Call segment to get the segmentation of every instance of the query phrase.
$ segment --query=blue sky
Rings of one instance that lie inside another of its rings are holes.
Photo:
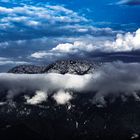
[[[139,28],[140,24],[140,0],[82,0],[13,0],[1,0],[0,3],[0,65],[1,71],[8,69],[10,67],[21,64],[44,64],[52,62],[60,59],[77,58],[92,59],[96,57],[102,57],[106,54],[113,56],[119,53],[123,53],[123,55],[132,57],[131,53],[136,54],[139,52],[140,44],[140,32]]]
[[[139,24],[140,18],[140,9],[138,5],[129,6],[122,3],[123,4],[119,4],[120,1],[116,0],[82,0],[82,3],[81,0],[60,0],[59,2],[60,4],[64,4],[69,8],[73,9],[74,10],[83,12],[87,17],[95,21],[96,22],[100,22],[104,21],[108,22],[119,23],[126,24],[134,22]],[[58,2],[56,1],[55,1],[56,3]]]

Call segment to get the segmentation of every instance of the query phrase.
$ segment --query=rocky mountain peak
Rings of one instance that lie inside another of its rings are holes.
[[[62,61],[57,61],[51,64],[44,66],[27,65],[23,65],[17,66],[8,71],[8,73],[16,73],[25,74],[23,73],[30,74],[47,73],[55,73],[66,74],[66,73],[82,75],[90,73],[93,73],[95,69],[97,69],[101,64],[102,63],[93,62],[78,60],[60,60]]]

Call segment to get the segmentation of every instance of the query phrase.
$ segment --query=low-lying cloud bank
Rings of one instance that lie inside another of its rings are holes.
[[[87,74],[82,76],[78,75],[67,74],[63,75],[54,73],[46,74],[34,74],[36,75],[28,74],[15,74],[1,73],[0,76],[0,90],[1,94],[4,90],[7,94],[7,98],[12,98],[15,96],[28,91],[30,93],[29,91],[33,91],[35,94],[32,98],[26,97],[27,103],[33,104],[37,104],[43,101],[46,101],[48,95],[54,93],[53,97],[59,105],[60,104],[64,104],[68,102],[73,98],[71,93],[77,92],[80,93],[85,93],[92,92],[93,94],[93,101],[94,103],[98,103],[105,104],[105,99],[103,98],[110,96],[112,97],[112,101],[118,97],[120,97],[123,99],[129,96],[133,96],[135,99],[140,100],[139,98],[140,90],[140,64],[138,63],[130,63],[115,62],[111,63],[107,63],[103,65],[96,71],[92,74]]]

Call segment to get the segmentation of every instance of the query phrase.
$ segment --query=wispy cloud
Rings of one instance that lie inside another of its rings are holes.
[[[140,5],[140,0],[122,0],[120,1],[116,4],[122,5],[126,5],[133,6]]]
[[[81,22],[85,22],[89,21],[87,19],[83,17],[78,15],[79,14],[71,10],[67,9],[62,6],[56,5],[48,5],[50,4],[44,5],[39,5],[41,6],[35,5],[30,5],[26,4],[24,5],[19,5],[15,7],[0,7],[0,14],[2,18],[1,18],[0,22],[2,26],[0,28],[7,32],[13,32],[15,35],[15,39],[18,39],[18,36],[20,37],[19,39],[27,39],[29,36],[33,38],[37,38],[39,36],[52,36],[53,34],[55,35],[60,34],[60,30],[59,29],[61,24],[61,28],[62,27],[66,25],[79,23]],[[9,39],[12,39],[9,33]],[[5,35],[5,38],[8,38],[8,36],[6,37]],[[38,35],[36,34],[39,33]],[[33,34],[34,32],[34,36]]]
[[[64,6],[57,4],[53,4],[46,2],[39,2],[31,1],[33,2],[26,1],[19,3],[13,0],[5,1],[9,4],[1,4],[0,9],[0,31],[1,29],[0,36],[0,55],[4,57],[8,57],[10,59],[15,59],[22,58],[22,61],[34,62],[37,61],[33,58],[40,58],[38,59],[44,58],[48,55],[50,58],[57,54],[61,59],[62,53],[58,52],[57,48],[63,44],[69,44],[74,45],[78,41],[84,38],[88,38],[95,37],[107,37],[109,38],[114,36],[119,32],[113,30],[110,28],[98,28],[91,25],[92,21],[79,13]],[[29,57],[30,54],[33,57]],[[56,51],[54,51],[56,46]],[[87,43],[82,44],[86,45]]]
[[[7,64],[12,65],[18,65],[25,64],[29,64],[29,63],[25,61],[20,61],[16,60],[12,59],[14,60],[8,58],[2,57],[0,57],[0,65],[9,65]]]

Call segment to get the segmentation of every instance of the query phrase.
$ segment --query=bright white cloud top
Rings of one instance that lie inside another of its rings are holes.
[[[31,98],[29,96],[25,96],[26,101],[27,99],[27,104],[30,104],[35,105],[41,103],[42,103],[42,102],[47,100],[47,93],[42,91],[36,91],[35,95]]]
[[[55,56],[58,58],[60,58],[66,56],[70,54],[75,54],[80,56],[81,55],[86,54],[90,53],[88,54],[99,52],[105,53],[120,52],[131,52],[135,51],[140,50],[140,30],[139,28],[136,32],[130,33],[130,32],[123,34],[117,34],[116,39],[111,41],[109,40],[96,40],[93,38],[87,38],[83,39],[83,38],[73,42],[74,43],[67,43],[59,44],[55,47],[48,51],[42,51],[36,52],[32,54],[31,55],[32,58],[40,59],[43,58],[51,58]]]
[[[112,42],[108,41],[105,42],[105,46],[108,51],[120,52],[131,51],[135,51],[140,49],[140,30],[139,28],[136,32],[132,33],[129,32],[124,35],[120,34],[117,35],[116,41]]]
[[[66,92],[62,90],[59,91],[55,94],[54,94],[53,98],[55,99],[57,103],[62,105],[67,103],[72,99],[72,95],[68,92]]]

